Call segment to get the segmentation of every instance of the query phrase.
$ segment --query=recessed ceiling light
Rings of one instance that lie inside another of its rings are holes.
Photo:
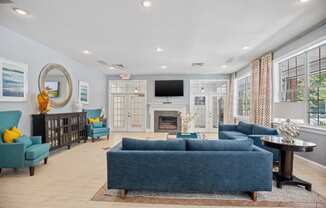
[[[226,67],[227,69],[227,65],[222,65],[221,67],[225,69]]]
[[[309,1],[310,0],[299,0],[300,3],[305,3]]]
[[[25,16],[29,14],[27,11],[19,8],[13,8],[13,11],[18,14],[21,15]]]
[[[166,69],[168,67],[166,65],[162,65],[161,68],[162,69]]]
[[[87,55],[93,53],[91,51],[87,50],[83,50],[82,53]]]
[[[241,49],[246,50],[250,49],[249,48],[249,46],[245,46]]]
[[[109,68],[110,70],[114,70],[116,68],[114,66],[110,66]]]
[[[156,47],[156,52],[163,52],[164,50],[162,48],[158,47],[157,49]]]
[[[152,6],[152,2],[147,0],[146,0],[142,2],[143,7],[148,8]]]

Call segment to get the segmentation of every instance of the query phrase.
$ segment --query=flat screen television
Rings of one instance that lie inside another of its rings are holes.
[[[184,96],[184,93],[183,80],[156,80],[155,83],[155,96],[158,97],[173,97]]]

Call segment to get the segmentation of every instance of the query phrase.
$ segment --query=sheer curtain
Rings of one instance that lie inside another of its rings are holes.
[[[235,73],[232,73],[230,77],[227,90],[227,97],[224,109],[224,122],[227,123],[234,123],[234,114],[233,110],[234,106],[234,91],[235,77]]]

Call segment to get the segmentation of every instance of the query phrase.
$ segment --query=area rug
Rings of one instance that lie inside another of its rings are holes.
[[[244,193],[223,193],[201,194],[166,193],[158,192],[129,191],[126,197],[121,197],[121,192],[118,190],[106,190],[106,184],[104,184],[91,199],[95,201],[129,203],[162,204],[173,205],[185,205],[208,206],[235,206],[266,207],[294,207],[299,208],[304,207],[322,208],[326,207],[326,199],[322,196],[314,191],[310,192],[305,190],[304,188],[291,186],[283,186],[282,189],[276,188],[274,184],[273,187],[272,192],[257,192],[257,201],[252,201],[248,195]]]

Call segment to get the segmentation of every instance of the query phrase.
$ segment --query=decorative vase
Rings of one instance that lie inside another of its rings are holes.
[[[277,130],[282,137],[283,137],[283,141],[290,143],[292,143],[294,142],[294,138],[298,137],[300,134],[300,130],[296,124],[289,119],[286,119],[286,121],[281,123],[278,127]]]

